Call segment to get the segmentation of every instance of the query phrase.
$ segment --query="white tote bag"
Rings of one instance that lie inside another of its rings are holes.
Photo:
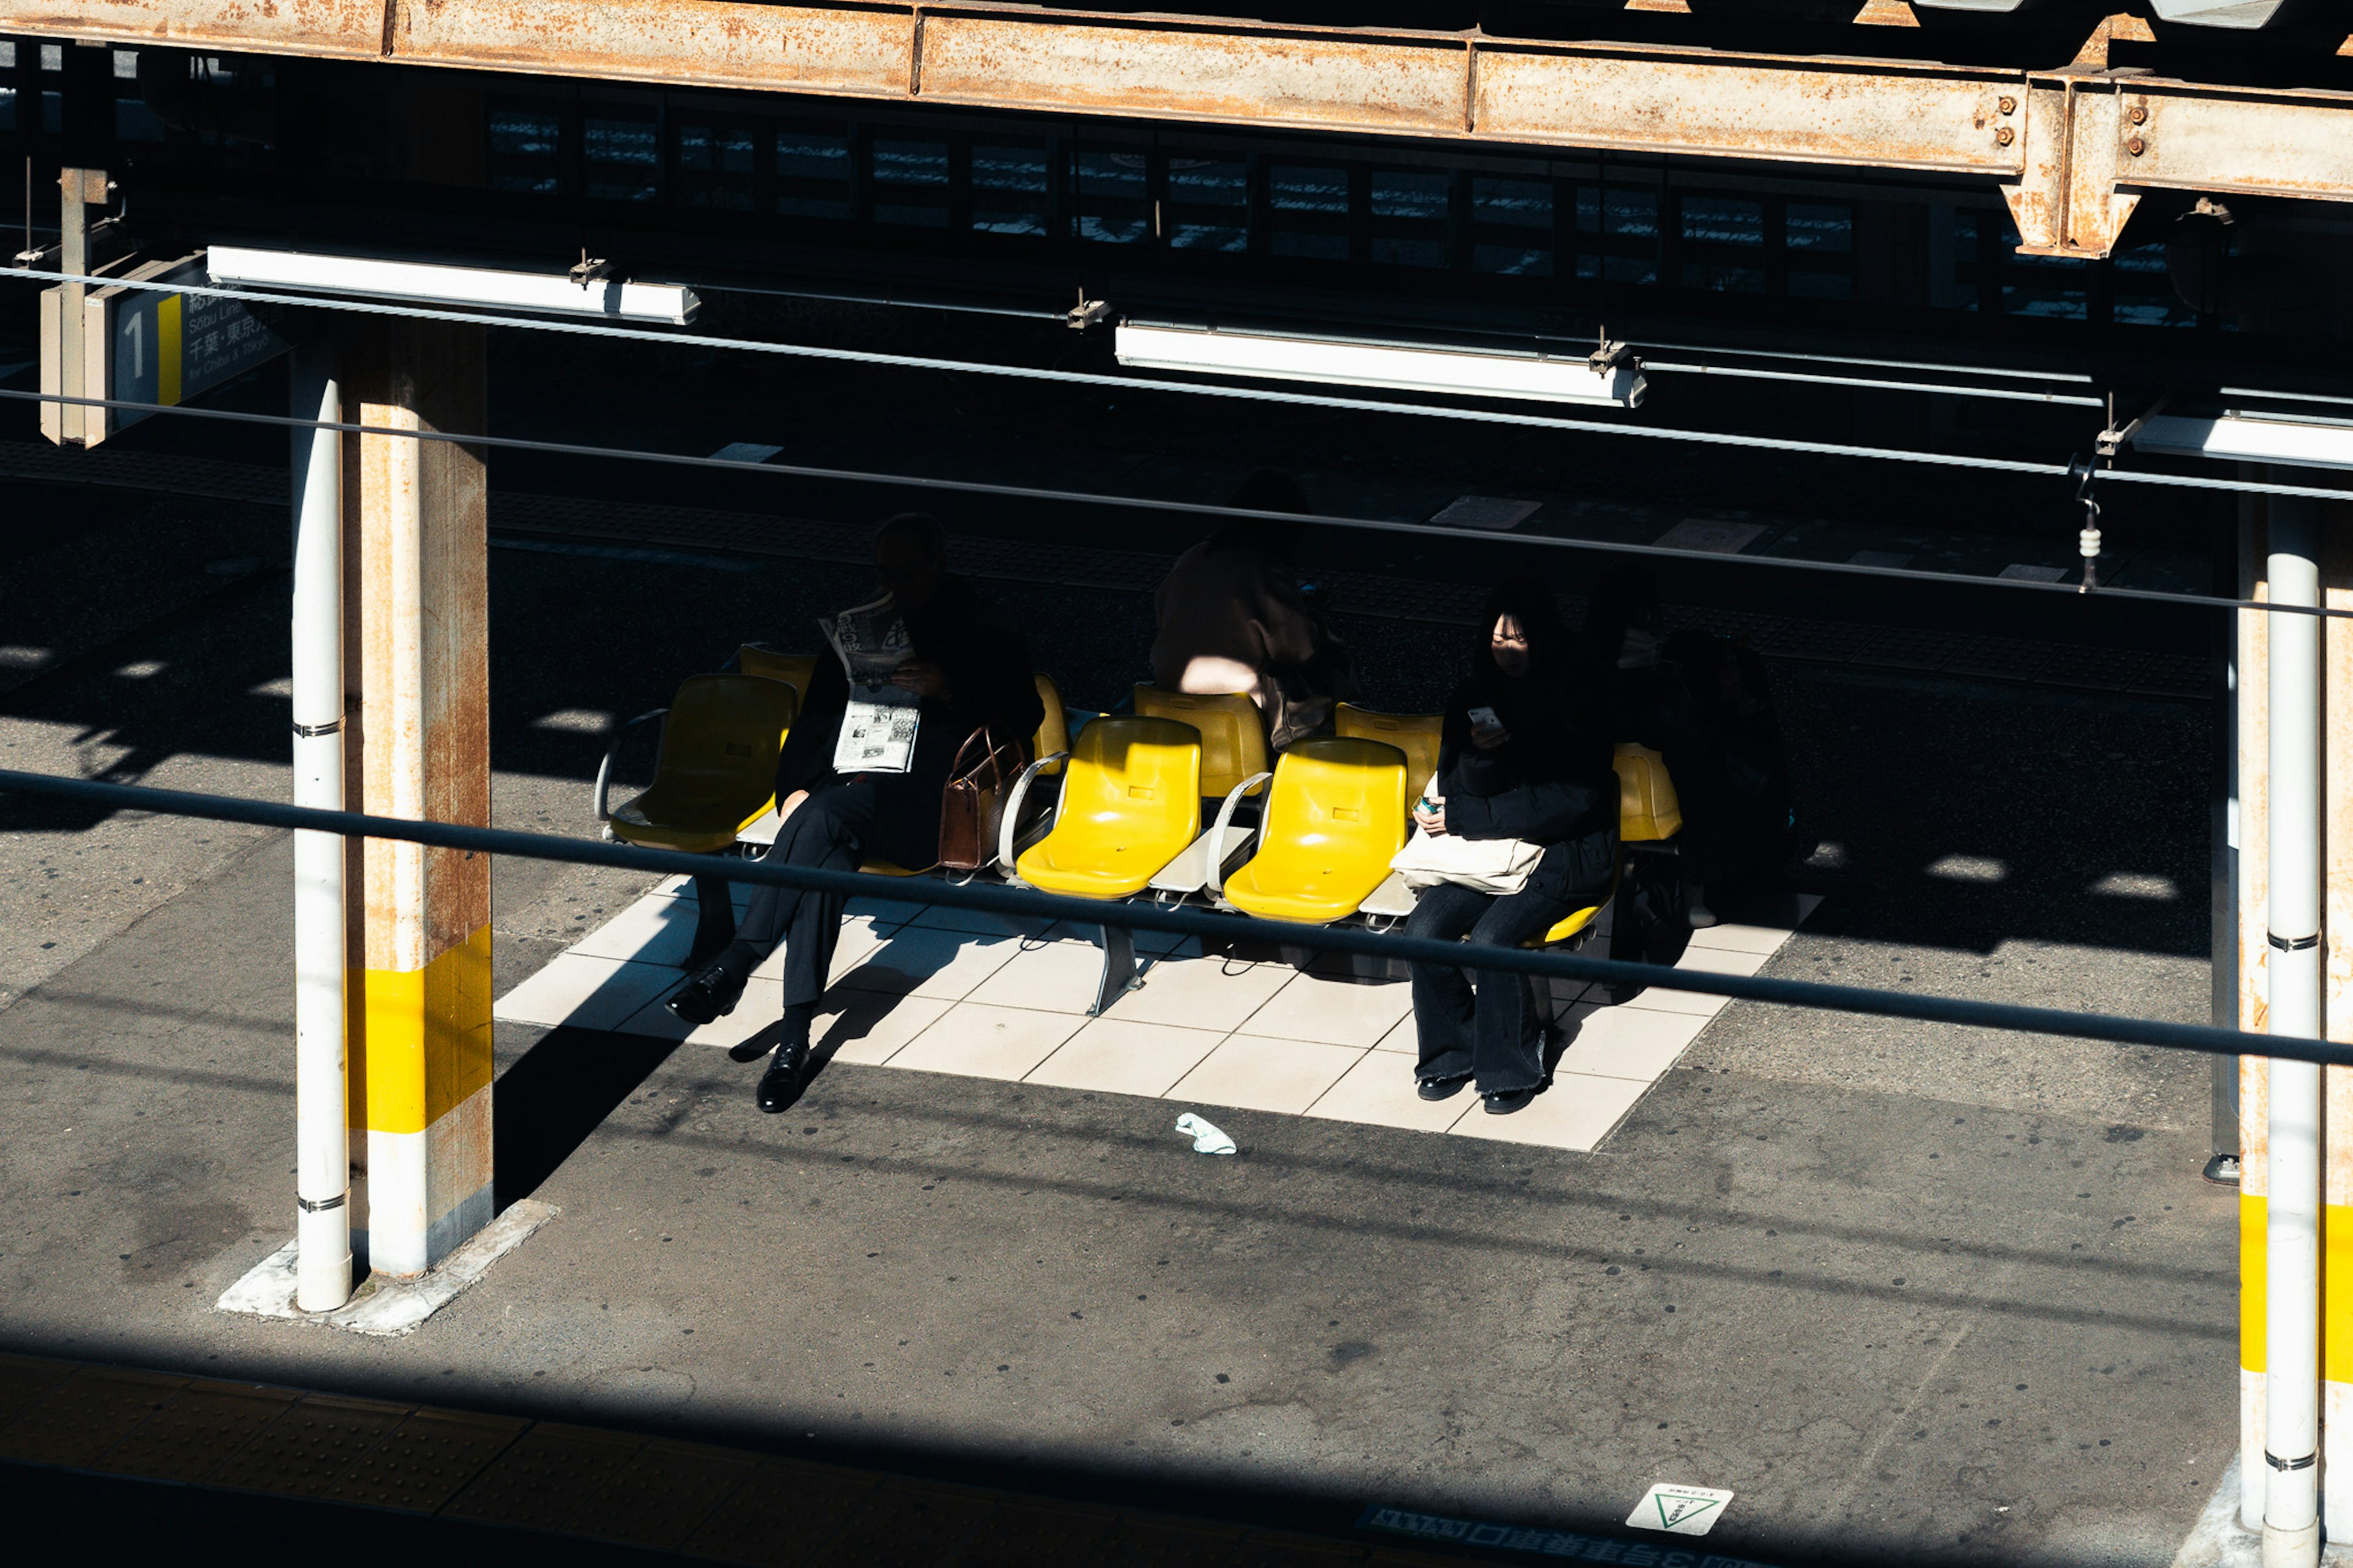
[[[1432,838],[1418,829],[1389,863],[1411,889],[1419,889],[1451,882],[1498,896],[1509,896],[1522,891],[1539,863],[1544,847],[1517,839],[1467,839],[1450,834]]]

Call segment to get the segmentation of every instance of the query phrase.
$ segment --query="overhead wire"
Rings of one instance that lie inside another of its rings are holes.
[[[1503,533],[1433,523],[1265,510],[981,481],[593,446],[583,444],[309,419],[296,416],[0,389],[0,400],[53,403],[295,429],[307,429],[565,456],[905,488],[1214,518],[1263,520],[1384,533],[1446,539],[1483,545],[1504,544],[1933,584],[2193,606],[2353,619],[2353,608],[2294,605],[2150,590],[2102,586],[2089,594],[2069,583],[1942,573],[1899,567],[1714,552],[1536,533]],[[2319,491],[2331,499],[2348,499],[2348,492]]]
[[[618,327],[598,322],[276,293],[200,285],[118,279],[26,268],[1,275],[371,314],[639,342],[1102,387],[1126,392],[1147,391],[1628,437],[1801,455],[1888,460],[2047,478],[2072,478],[2070,465],[1706,431],[1682,430],[1439,404],[1419,404],[1083,372]],[[2187,476],[2146,476],[2125,470],[2105,470],[2102,481],[2145,482],[2220,491],[2346,500],[2348,490]]]

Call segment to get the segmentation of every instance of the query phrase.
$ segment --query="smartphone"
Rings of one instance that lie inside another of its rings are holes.
[[[1502,729],[1499,716],[1493,708],[1487,706],[1472,707],[1468,711],[1468,717],[1474,729]]]

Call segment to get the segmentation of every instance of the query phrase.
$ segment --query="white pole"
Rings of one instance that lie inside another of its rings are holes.
[[[2269,1185],[2266,1235],[2266,1489],[2262,1555],[2264,1568],[2315,1568],[2318,1562],[2319,1334],[2322,1072],[2316,1064],[2273,1059],[2269,1063]],[[2312,1038],[2323,1035],[2322,914],[2321,622],[2312,615],[2268,614],[2268,1030]],[[2310,499],[2270,497],[2267,577],[2272,604],[2316,606],[2320,603],[2316,510]]]
[[[344,1305],[352,1294],[346,1095],[346,942],[343,839],[336,835],[299,830],[294,836],[298,1184],[298,1307],[306,1311],[328,1311]],[[342,439],[336,431],[293,431],[292,714],[295,805],[335,810],[344,806],[343,537]],[[291,411],[298,419],[341,420],[341,395],[332,342],[324,339],[297,347],[291,362]]]

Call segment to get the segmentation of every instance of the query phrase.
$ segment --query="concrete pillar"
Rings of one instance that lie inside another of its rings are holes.
[[[2353,1540],[2353,1070],[2331,1068],[2323,1074],[2321,1321],[2321,1513],[2338,1541]],[[2269,722],[2269,616],[2249,611],[2239,616],[2236,691],[2239,778],[2237,823],[2238,1027],[2263,1033],[2270,1025]],[[2327,620],[2322,636],[2322,969],[2327,1038],[2353,1040],[2353,620]],[[2264,1458],[2266,1349],[2270,1094],[2267,1059],[2247,1056],[2240,1065],[2242,1341],[2241,1376],[2242,1525],[2260,1531],[2270,1471]],[[2353,494],[2346,502],[2317,502],[2321,597],[2332,608],[2353,609]],[[2266,600],[2265,561],[2271,543],[2267,498],[2242,500],[2240,548],[2241,595]],[[2332,477],[2320,470],[2298,469],[2279,475],[2285,482],[2327,485]]]
[[[412,1277],[435,1264],[492,1218],[490,864],[486,856],[370,840],[353,849],[350,1065],[355,1242],[376,1271]],[[358,782],[358,809],[384,816],[489,825],[486,479],[480,449],[391,436],[359,436],[346,440],[346,666],[354,700],[347,778]],[[372,426],[474,433],[485,428],[484,337],[480,328],[398,321],[353,329],[343,346],[346,418]]]

